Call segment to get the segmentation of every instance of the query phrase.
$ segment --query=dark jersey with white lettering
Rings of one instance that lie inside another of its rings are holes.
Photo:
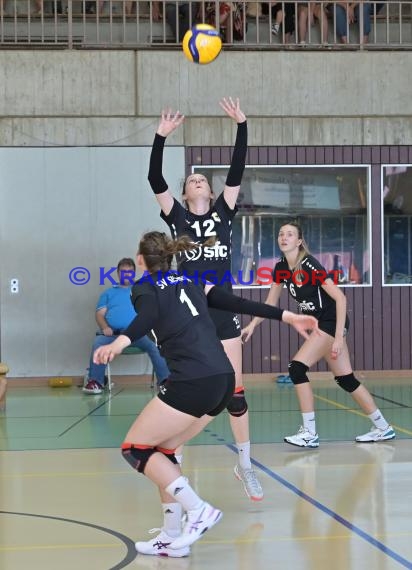
[[[209,314],[207,299],[202,286],[195,283],[180,275],[160,274],[161,275],[145,276],[134,285],[132,291],[132,302],[139,317],[149,315],[161,354],[166,360],[171,373],[170,379],[174,381],[206,377],[220,374],[233,373],[233,369],[216,334],[216,328]]]
[[[275,283],[284,282],[290,295],[294,298],[298,305],[300,312],[314,316],[320,321],[336,321],[336,302],[324,290],[321,285],[328,276],[326,270],[316,258],[311,255],[307,255],[301,262],[301,269],[297,272],[290,270],[285,257],[282,257],[275,267],[272,276]],[[290,277],[283,277],[289,271]]]
[[[178,260],[178,268],[179,272],[185,271],[189,275],[196,272],[200,281],[204,272],[209,272],[210,283],[220,284],[225,274],[229,278],[231,267],[231,249],[232,221],[237,211],[237,207],[231,209],[225,201],[222,193],[207,213],[202,215],[197,215],[187,210],[175,199],[171,212],[167,215],[161,212],[161,216],[169,226],[173,238],[186,235],[194,242],[201,244],[210,238],[215,237],[217,242],[211,246],[200,246],[195,250],[183,252]]]

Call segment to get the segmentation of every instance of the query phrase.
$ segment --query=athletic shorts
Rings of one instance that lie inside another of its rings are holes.
[[[234,393],[235,385],[235,373],[227,373],[207,377],[175,381],[171,380],[167,380],[160,385],[159,389],[158,398],[168,405],[177,410],[198,418],[206,414],[212,416],[216,416],[226,408]]]
[[[335,320],[331,321],[325,321],[319,320],[318,323],[319,329],[331,336],[335,338],[336,326],[336,322]],[[349,321],[348,317],[346,317],[345,324],[344,333],[345,337],[348,331],[350,322]]]
[[[211,317],[215,325],[218,338],[221,340],[225,340],[240,337],[241,333],[241,327],[239,317],[235,314],[231,312],[223,311],[216,309],[210,308],[209,311]]]

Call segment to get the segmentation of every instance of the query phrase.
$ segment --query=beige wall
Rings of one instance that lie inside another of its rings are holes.
[[[151,143],[153,130],[162,107],[166,105],[180,109],[187,117],[184,129],[172,139],[173,144],[196,145],[230,145],[233,140],[233,130],[217,104],[219,98],[229,95],[241,97],[242,105],[250,118],[250,145],[340,144],[406,144],[412,141],[412,52],[307,52],[303,51],[273,52],[223,52],[216,62],[208,66],[197,66],[188,62],[179,51],[138,51],[0,51],[0,146],[54,145],[147,145]]]

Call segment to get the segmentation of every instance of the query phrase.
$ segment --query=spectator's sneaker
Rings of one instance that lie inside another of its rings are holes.
[[[149,530],[150,535],[155,532],[160,531],[158,535],[152,539],[146,542],[136,542],[135,545],[136,551],[141,554],[156,556],[172,557],[177,558],[188,556],[190,553],[190,549],[188,546],[178,549],[172,549],[168,547],[176,538],[170,537],[163,529],[156,528]]]
[[[83,392],[87,394],[92,394],[97,395],[102,393],[104,388],[97,382],[93,380],[89,380],[85,386],[83,388]]]
[[[175,539],[170,545],[170,549],[181,550],[189,546],[199,539],[204,533],[218,523],[222,517],[223,513],[204,501],[202,508],[187,512],[187,520],[183,528],[181,535]]]
[[[390,440],[394,439],[396,435],[394,430],[393,430],[392,426],[388,425],[386,429],[373,428],[372,430],[365,434],[356,437],[356,442],[365,443],[377,442],[382,441]]]
[[[261,501],[263,498],[263,491],[260,483],[255,472],[252,468],[248,469],[243,469],[238,463],[234,468],[234,472],[237,479],[241,481],[243,484],[246,495],[253,501]]]
[[[276,37],[279,33],[280,29],[280,24],[278,23],[274,23],[271,28],[272,34],[276,35]]]
[[[276,380],[277,383],[282,384],[293,384],[293,382],[290,377],[289,375],[279,375]]]
[[[288,436],[284,438],[284,442],[300,447],[304,447],[315,448],[319,447],[319,439],[318,434],[313,434],[307,429],[301,426],[298,431],[297,435]]]

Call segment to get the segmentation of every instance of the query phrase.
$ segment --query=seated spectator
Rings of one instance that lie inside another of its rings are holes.
[[[347,44],[348,42],[348,35],[349,25],[355,22],[360,23],[359,11],[360,2],[349,3],[349,2],[336,3],[336,34],[342,43]],[[367,2],[362,2],[363,16],[363,41],[360,43],[368,43],[371,29],[371,4]]]
[[[294,21],[295,13],[295,4],[286,2],[286,3],[279,2],[271,5],[271,11],[272,23],[271,32],[276,36],[278,36],[283,25],[284,31],[284,37],[285,43],[289,43],[292,35],[295,30],[295,25]],[[264,12],[268,13],[268,4],[264,4],[262,7]]]
[[[136,3],[135,3],[130,0],[126,0],[124,3],[125,7],[125,11],[126,15],[132,15],[133,9],[134,8],[136,8]]]
[[[216,6],[215,2],[207,2],[205,5],[205,22],[219,29],[221,33],[222,39],[227,42],[231,41],[230,31],[230,27],[228,22],[232,9],[232,3],[227,3],[223,2],[219,3],[219,21],[217,21],[216,16]]]
[[[234,40],[240,41],[244,40],[245,33],[247,30],[247,25],[245,9],[245,4],[242,2],[219,2],[219,21],[217,21],[216,14],[216,2],[207,2],[205,5],[205,22],[219,29],[221,34],[222,40],[226,42],[231,42]]]
[[[100,394],[104,389],[105,365],[98,365],[93,363],[93,355],[95,350],[100,347],[111,343],[122,331],[126,329],[136,316],[130,297],[131,288],[134,281],[135,263],[131,258],[123,258],[119,263],[117,269],[119,284],[104,291],[99,298],[96,308],[96,321],[102,333],[96,335],[91,352],[88,381],[82,390],[87,394]],[[166,362],[160,354],[158,348],[154,342],[146,336],[134,342],[131,346],[140,348],[149,355],[159,384],[169,376],[169,371]]]
[[[43,12],[43,0],[35,0],[35,6],[34,15],[41,15]]]
[[[307,40],[308,22],[311,27],[314,23],[315,19],[318,21],[320,28],[320,35],[321,33],[320,43],[324,44],[328,44],[328,15],[326,9],[326,4],[310,4],[307,3],[298,5],[298,40],[300,44],[305,44]]]
[[[97,9],[97,5],[98,3],[99,14],[102,14],[104,6],[105,0],[94,0],[92,1],[86,1],[85,6],[85,10],[86,14],[95,14]]]
[[[176,1],[177,2],[166,2],[165,7],[165,15],[166,21],[169,25],[172,31],[175,43],[181,42],[187,30],[191,28],[196,22],[196,16],[198,8],[197,3]],[[160,18],[160,13],[159,2],[152,2],[152,17],[154,21],[158,21]]]

